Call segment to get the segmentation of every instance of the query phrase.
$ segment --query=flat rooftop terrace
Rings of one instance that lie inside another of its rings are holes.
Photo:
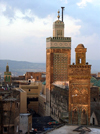
[[[80,134],[80,132],[74,131],[72,131],[78,127],[79,126],[73,126],[65,125],[61,127],[53,130],[49,132],[45,133],[48,134]],[[90,131],[92,132],[86,132],[83,134],[100,134],[100,127],[97,128],[93,127],[95,128],[91,127],[87,127],[92,130]]]

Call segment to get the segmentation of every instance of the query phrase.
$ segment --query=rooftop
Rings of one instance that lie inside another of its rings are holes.
[[[74,131],[72,131],[78,127],[79,126],[74,126],[64,125],[64,126],[57,129],[55,129],[49,132],[46,133],[49,134],[80,134],[80,132]],[[90,131],[92,132],[86,132],[86,134],[100,134],[100,128],[95,128],[87,127],[92,130]]]

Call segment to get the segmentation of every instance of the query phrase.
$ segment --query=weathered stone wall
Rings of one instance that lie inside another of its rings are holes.
[[[2,113],[3,111],[3,116],[2,114],[3,118],[2,116],[3,122],[3,130],[5,126],[5,129],[6,127],[7,132],[13,134],[14,133],[14,129],[15,125],[14,127],[15,119],[19,114],[20,107],[19,109],[18,104],[20,101],[20,92],[19,91],[11,90],[9,91],[5,92],[7,91],[1,91],[3,92],[1,93],[0,94],[2,94],[2,99],[3,109]],[[4,92],[4,94],[2,93]]]
[[[68,89],[63,89],[59,87],[54,86],[53,90],[51,92],[51,110],[50,108],[51,112],[51,117],[56,120],[59,121],[60,121],[61,117],[62,119],[61,115],[64,113],[68,113]]]

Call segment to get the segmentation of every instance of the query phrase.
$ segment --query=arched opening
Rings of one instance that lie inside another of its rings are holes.
[[[10,82],[10,75],[8,81]]]
[[[8,79],[7,76],[6,76],[5,80],[7,83]]]
[[[78,124],[78,113],[76,107],[72,112],[72,124]]]
[[[80,65],[82,61],[80,57],[79,61]]]
[[[86,125],[87,123],[87,116],[86,111],[87,110],[83,109],[81,115],[81,123],[82,125]]]

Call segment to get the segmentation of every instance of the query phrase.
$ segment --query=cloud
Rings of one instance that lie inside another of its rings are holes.
[[[24,13],[19,10],[20,9],[15,9],[14,12],[14,16],[12,21],[13,22],[9,24],[10,20],[10,18],[6,16],[2,13],[0,20],[1,23],[0,24],[2,25],[0,35],[1,53],[1,58],[5,59],[22,60],[32,61],[36,62],[42,61],[40,62],[45,62],[46,57],[45,53],[46,49],[46,38],[51,36],[52,38],[53,32],[53,22],[57,20],[53,14],[49,15],[49,14],[45,17],[44,18],[40,18],[31,11],[30,9],[25,11]],[[80,32],[79,32],[81,27],[80,24],[76,24],[81,22],[79,19],[75,19],[67,15],[65,15],[64,20],[64,22],[68,22],[65,25],[65,36],[74,36],[80,34]],[[31,17],[31,21],[25,21],[30,19]],[[6,54],[4,56],[4,50]],[[23,19],[27,17],[29,18],[25,19]],[[27,56],[26,54],[27,52]],[[34,56],[34,60],[33,58]],[[67,27],[68,26],[70,27]]]
[[[62,2],[66,4],[68,3],[68,0],[59,0]]]
[[[75,36],[73,37],[72,48],[72,59],[76,57],[74,56],[75,54],[75,50],[74,47],[75,49],[77,45],[81,43],[84,44],[85,48],[87,48],[86,59],[91,59],[96,60],[100,59],[99,56],[100,58],[100,52],[99,54],[100,47],[99,42],[99,38],[98,34],[95,33],[87,36],[83,36],[79,35],[80,36]]]
[[[10,0],[1,0],[0,3],[3,4],[8,5],[6,6],[11,7],[14,9],[12,10],[18,9],[23,13],[27,10],[31,9],[29,10],[33,11],[31,12],[37,15],[39,17],[43,18],[47,16],[47,15],[51,13],[51,14],[55,11],[56,14],[59,8],[60,8],[59,4],[64,2],[58,2],[58,0],[50,0],[52,1],[46,0],[41,1],[39,0],[12,0],[14,1]],[[66,0],[65,1],[66,3]]]
[[[95,58],[100,59],[99,47],[100,27],[100,20],[99,13],[100,9],[97,2],[99,0],[85,1],[85,2],[87,6],[85,6],[85,11],[84,8],[78,8],[83,5],[82,4],[79,0],[75,1],[71,0],[67,0],[67,6],[66,8],[65,0],[59,1],[61,0],[50,1],[44,0],[43,2],[39,0],[35,1],[29,0],[24,1],[22,0],[18,1],[14,0],[5,0],[1,0],[0,5],[0,58],[4,59],[25,60],[35,62],[45,62],[46,56],[45,52],[46,48],[46,38],[51,36],[52,38],[53,32],[53,22],[56,21],[57,17],[57,12],[59,7],[64,4],[65,8],[64,13],[65,33],[65,37],[71,37],[72,39],[72,58],[74,57],[75,53],[74,54],[74,49],[79,43],[83,43],[88,50],[88,56],[90,59]],[[78,4],[81,6],[76,6],[76,2],[81,4]],[[94,56],[91,53],[92,50],[96,56]]]
[[[70,16],[66,15],[64,17],[64,22],[66,22],[65,27],[65,36],[75,36],[80,34],[80,33],[81,23],[80,25],[81,21],[80,19],[76,19]]]
[[[92,0],[80,0],[82,1],[77,3],[77,5],[81,8],[85,8],[83,7],[87,6],[87,3],[92,3],[94,1]]]

